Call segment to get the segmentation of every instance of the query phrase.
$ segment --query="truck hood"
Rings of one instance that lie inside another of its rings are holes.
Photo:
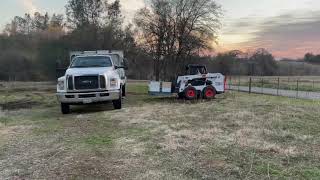
[[[113,67],[95,67],[93,68],[70,68],[66,71],[66,75],[80,76],[81,75],[94,75],[98,74],[100,75],[104,74],[105,75],[109,75],[114,74],[114,70]]]

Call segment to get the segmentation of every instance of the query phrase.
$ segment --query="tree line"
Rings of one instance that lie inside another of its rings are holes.
[[[240,51],[232,51],[210,56],[203,56],[208,52],[213,51],[212,46],[213,42],[217,41],[217,32],[221,26],[220,20],[222,16],[221,8],[214,0],[151,0],[147,6],[137,11],[131,23],[122,14],[120,0],[109,2],[105,0],[69,0],[65,6],[66,14],[42,14],[38,12],[31,15],[27,13],[22,17],[16,16],[5,27],[3,32],[0,36],[0,80],[39,81],[56,79],[56,68],[66,68],[69,64],[69,52],[77,50],[84,51],[109,49],[124,50],[129,64],[128,77],[134,79],[153,79],[172,80],[178,75],[183,73],[185,66],[190,63],[207,65],[210,71],[220,72],[229,75],[277,75],[282,67],[266,49],[259,49],[252,53],[244,53]],[[306,61],[313,62],[316,56],[306,56]]]
[[[320,54],[316,55],[315,55],[312,53],[308,53],[304,56],[304,60],[305,62],[314,63],[319,63],[320,65]]]

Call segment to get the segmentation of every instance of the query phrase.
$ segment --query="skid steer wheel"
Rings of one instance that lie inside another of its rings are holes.
[[[62,114],[69,114],[70,112],[70,105],[69,104],[61,103],[61,110]]]
[[[184,97],[188,100],[193,100],[197,98],[197,92],[195,88],[191,86],[190,86],[186,88],[184,92]]]
[[[178,93],[178,99],[183,99],[185,97],[184,93]]]
[[[113,103],[114,109],[122,109],[122,87],[120,88],[119,99],[112,101]]]
[[[211,99],[215,98],[216,94],[216,92],[215,88],[211,86],[207,86],[203,91],[203,98],[206,99]]]

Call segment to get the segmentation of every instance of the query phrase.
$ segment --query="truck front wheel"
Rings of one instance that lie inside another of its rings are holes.
[[[120,88],[119,99],[113,101],[113,105],[115,109],[122,109],[122,88]]]
[[[126,95],[126,86],[125,84],[122,88],[122,96],[125,97]]]
[[[70,112],[70,105],[69,104],[61,103],[61,110],[62,114],[69,114]]]

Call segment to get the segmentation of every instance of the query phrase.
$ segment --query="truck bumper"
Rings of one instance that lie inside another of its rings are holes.
[[[93,103],[106,102],[119,99],[120,95],[120,90],[115,90],[113,91],[96,92],[80,93],[57,93],[56,95],[59,102],[69,104],[89,104]]]

